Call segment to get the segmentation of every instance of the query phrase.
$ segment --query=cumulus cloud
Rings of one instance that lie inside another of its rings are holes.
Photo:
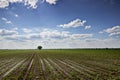
[[[104,32],[103,31],[99,31],[99,34],[103,34]]]
[[[120,45],[120,40],[118,39],[92,39],[94,38],[89,39],[89,38],[82,40],[77,39],[73,40],[72,40],[68,38],[64,38],[66,39],[61,39],[57,40],[53,39],[41,39],[35,40],[37,39],[33,40],[19,41],[21,40],[17,41],[19,40],[15,41],[11,40],[1,40],[0,43],[1,47],[0,45],[0,49],[4,49],[2,48],[7,49],[5,48],[9,49],[13,48],[11,49],[17,49],[15,48],[20,49],[22,49],[20,48],[25,49],[34,49],[37,47],[35,46],[42,45],[44,49],[45,48],[50,49],[54,48],[53,49],[57,48],[61,49],[59,48],[118,48],[120,47],[119,43]],[[12,44],[12,48],[11,46]]]
[[[1,18],[4,22],[8,24],[12,24],[12,22],[6,18],[2,17],[4,18]]]
[[[67,39],[65,38],[74,39],[81,39],[91,37],[94,35],[92,34],[75,34],[68,31],[64,31],[52,30],[44,29],[46,30],[44,30],[41,32],[40,33],[41,38],[50,39],[52,38],[57,39]]]
[[[9,30],[7,29],[0,29],[0,37],[1,35],[2,39],[11,40],[16,40],[25,41],[31,39],[31,40],[34,39],[38,39],[36,38],[40,39],[40,33],[36,32],[32,33],[29,33],[33,31],[32,30],[25,28],[21,29],[25,31],[25,33],[23,34],[19,34],[18,31],[19,33],[18,28],[13,28]],[[20,30],[20,29],[19,28],[19,30]]]
[[[86,22],[86,20],[83,20],[83,21],[79,19],[76,19],[66,24],[57,25],[60,27],[65,28],[75,28],[79,27],[84,26],[84,25]]]
[[[55,3],[59,0],[45,0],[47,3],[52,4],[57,4]]]
[[[21,35],[20,33],[20,35],[16,35],[10,38],[21,40],[23,41],[35,39],[40,39],[40,34],[38,33],[28,33],[30,34],[25,34]]]
[[[37,8],[37,2],[38,4],[39,0],[0,0],[0,8],[5,8],[9,6],[11,2],[12,3],[23,3],[23,4],[32,8],[35,9]],[[57,0],[43,0],[42,3],[47,2],[45,3],[52,4],[56,4]]]
[[[75,39],[79,39],[86,38],[93,37],[93,34],[73,34],[72,33],[71,38]]]
[[[25,1],[25,5],[27,5],[35,9],[37,8],[37,4],[38,0],[23,0]]]
[[[120,36],[120,32],[115,32],[113,33],[112,33],[108,36],[114,36],[115,35]]]
[[[120,40],[118,39],[112,38],[100,39],[94,38],[89,39],[84,40],[86,43],[87,48],[88,47],[95,48],[119,48],[120,47],[119,43],[120,45]],[[84,42],[84,44],[85,44],[85,43]]]
[[[22,28],[23,32],[28,33],[32,32],[32,30],[27,28],[23,28],[23,30]]]
[[[0,8],[4,8],[8,7],[10,3],[24,3],[24,4],[29,6],[30,7],[35,8],[33,9],[37,8],[37,4],[38,0],[0,0]]]
[[[91,28],[90,24],[89,26],[85,26],[85,29],[87,29]]]
[[[26,48],[29,49],[33,49],[40,44],[40,45],[44,45],[44,48],[118,48],[120,47],[119,43],[120,45],[120,40],[118,39],[111,38],[103,39],[98,39],[93,38],[93,34],[80,34],[72,33],[68,31],[63,31],[48,29],[44,29],[40,31],[39,32],[35,31],[31,33],[18,34],[18,30],[21,30],[17,28],[13,28],[9,30],[7,29],[0,29],[0,49],[6,48],[21,49],[21,48],[26,49]],[[12,48],[11,46],[12,44]]]
[[[4,29],[0,29],[0,36],[10,36],[18,34],[19,33],[15,30],[10,30]]]
[[[63,38],[68,37],[70,32],[66,31],[61,31],[61,32],[57,30],[54,30],[44,29],[40,34],[41,37],[44,38]]]
[[[16,3],[24,1],[22,0],[0,0],[0,8],[4,8],[8,7],[10,3]]]
[[[106,29],[103,31],[109,33],[109,36],[113,36],[120,35],[120,26],[114,26],[114,27]]]
[[[8,6],[9,6],[9,2],[6,0],[0,0],[0,8],[4,8]]]
[[[60,40],[68,38],[69,39],[79,39],[88,38],[93,36],[93,34],[75,34],[68,31],[61,31],[48,29],[44,29],[40,32],[32,32],[32,30],[30,29],[25,28],[21,29],[26,33],[22,34],[18,34],[18,30],[17,32],[18,29],[16,28],[14,28],[10,30],[2,29],[0,29],[0,35],[4,37],[4,38],[11,39],[15,40],[13,39],[17,40],[17,39],[21,40],[25,40],[32,39],[30,40],[35,39],[51,39]]]

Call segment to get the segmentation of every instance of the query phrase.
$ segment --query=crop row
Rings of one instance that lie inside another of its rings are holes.
[[[0,65],[0,79],[3,80],[107,80],[120,79],[120,68],[118,64],[114,63],[115,59],[111,60],[111,62],[108,61],[108,59],[101,60],[95,59],[97,60],[90,59],[90,58],[82,60],[82,57],[81,59],[76,57],[76,59],[69,56],[59,57],[56,53],[56,56],[51,53],[47,55],[34,51],[33,53],[29,54],[16,55],[9,57],[1,58]],[[116,61],[119,63],[119,60]],[[83,56],[84,58],[84,55]]]

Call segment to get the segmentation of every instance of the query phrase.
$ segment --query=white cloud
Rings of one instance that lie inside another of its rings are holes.
[[[19,29],[16,27],[11,30],[17,31]]]
[[[19,33],[15,30],[10,30],[4,29],[0,29],[0,36],[8,36],[17,35]]]
[[[6,0],[12,3],[18,2],[22,2],[24,0]]]
[[[0,8],[4,8],[8,7],[10,3],[16,3],[24,1],[22,0],[0,0]]]
[[[18,14],[13,15],[17,18],[18,16],[19,18]]]
[[[120,37],[120,32],[113,32],[115,33],[110,33],[109,37],[110,36],[118,35],[117,36],[119,35]]]
[[[86,41],[85,41],[87,45],[87,47],[96,48],[120,48],[120,46],[119,43],[120,45],[120,40],[118,39],[113,38],[99,39],[95,38],[97,39],[92,38],[90,39],[86,39]]]
[[[23,0],[25,1],[25,5],[27,5],[35,9],[37,8],[37,4],[38,0]]]
[[[16,39],[22,40],[31,39],[54,39],[58,40],[56,39],[60,40],[68,38],[69,39],[79,39],[88,38],[93,36],[93,34],[77,34],[71,33],[68,31],[61,31],[48,29],[44,29],[40,32],[32,32],[32,30],[30,29],[25,28],[21,29],[26,33],[22,34],[18,34],[17,30],[19,29],[16,28],[14,28],[10,30],[2,29],[0,31],[0,35],[4,36],[4,38],[13,39],[17,40]]]
[[[9,2],[6,0],[0,0],[0,8],[4,8],[8,6],[9,6]]]
[[[68,31],[64,31],[52,30],[46,29],[41,32],[40,33],[41,38],[50,39],[52,38],[57,39],[63,39],[67,38],[72,39],[81,39],[91,37],[94,35],[92,34],[77,34],[71,33]]]
[[[3,41],[0,41],[0,46],[1,44],[0,49],[34,49],[38,46],[36,45],[34,45],[33,41],[27,41],[23,42],[19,41],[5,40],[1,40]],[[4,43],[4,44],[3,45],[3,43]],[[12,46],[12,47],[11,48],[11,46]]]
[[[52,4],[57,4],[55,3],[59,0],[45,0],[47,3]]]
[[[38,33],[28,33],[30,34],[17,35],[11,37],[10,35],[9,39],[10,38],[16,39],[24,41],[28,40],[37,39],[37,38],[40,39],[40,34]]]
[[[6,22],[4,23],[11,24],[13,23],[9,20],[3,17],[4,18],[0,18],[4,21]]]
[[[67,31],[63,31],[61,32],[57,30],[53,30],[45,29],[41,32],[40,31],[40,36],[43,38],[61,38],[68,37],[69,36],[69,32]]]
[[[104,31],[108,33],[112,33],[120,31],[120,26],[115,26],[111,28],[109,28],[105,30]]]
[[[29,6],[30,7],[35,8],[33,9],[37,8],[37,4],[38,0],[0,0],[0,8],[4,8],[8,7],[10,3],[24,3],[24,4]]]
[[[112,26],[114,27],[103,30],[103,32],[109,33],[109,36],[113,36],[120,35],[120,26]]]
[[[9,30],[7,29],[0,29],[0,49],[6,49],[4,48],[12,49],[10,48],[15,49],[35,49],[38,45],[42,45],[44,49],[45,48],[118,48],[120,47],[119,43],[120,45],[120,40],[118,39],[113,38],[101,39],[93,38],[93,34],[80,34],[72,33],[68,31],[62,31],[49,29],[45,29],[38,31],[34,31],[34,33],[32,28],[31,31],[32,29],[32,33],[25,33],[20,34],[20,32],[18,35],[18,30],[21,30],[17,28],[13,28]],[[11,46],[12,44],[12,48]]]
[[[85,26],[85,29],[87,29],[91,28],[90,24],[89,26]]]
[[[86,38],[93,37],[93,34],[73,34],[72,33],[71,38],[75,39],[79,39]]]
[[[26,35],[25,38],[27,36],[27,38],[32,39],[36,38],[35,39],[37,38],[40,39],[41,37],[39,33],[33,33]]]
[[[100,34],[105,33],[103,31],[99,31]]]
[[[27,28],[23,28],[23,30],[22,28],[23,32],[28,33],[32,32],[32,30]]]
[[[64,28],[75,28],[79,27],[84,26],[84,25],[86,22],[86,20],[83,20],[83,21],[79,19],[76,19],[66,24],[62,24],[58,26]]]
[[[38,8],[37,7],[37,3],[40,1],[38,0],[0,0],[0,8],[5,8],[9,6],[11,2],[12,3],[22,3],[27,6],[28,6],[28,9],[30,7],[34,9]],[[56,4],[57,0],[43,0],[42,3],[46,2],[50,4]]]
[[[7,40],[5,39],[0,41],[0,49],[4,49],[8,48],[6,49],[12,49],[10,48],[15,49],[33,49],[37,48],[38,45],[42,45],[44,49],[48,48],[52,48],[50,49],[55,48],[53,49],[58,48],[120,48],[120,40],[118,39],[111,39],[113,38],[109,39],[111,38],[105,39],[99,39],[89,38],[82,40],[76,39],[72,40],[68,38],[64,38],[66,39],[56,39],[58,40],[54,39],[41,39],[35,40],[37,39],[33,40],[29,40],[31,39],[24,41],[22,41],[18,40],[20,41],[16,40],[18,41],[11,40]],[[11,46],[12,44],[12,48]]]

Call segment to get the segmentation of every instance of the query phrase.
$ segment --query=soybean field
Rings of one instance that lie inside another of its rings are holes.
[[[63,49],[49,50],[45,49],[47,50],[0,50],[0,80],[120,80],[120,50],[118,49],[114,50],[116,49]]]

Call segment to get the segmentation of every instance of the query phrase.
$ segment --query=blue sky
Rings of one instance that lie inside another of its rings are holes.
[[[120,1],[118,0],[0,0],[0,49],[35,49],[38,45],[42,45],[44,49],[49,48],[107,48],[105,47],[114,48],[120,48]]]

